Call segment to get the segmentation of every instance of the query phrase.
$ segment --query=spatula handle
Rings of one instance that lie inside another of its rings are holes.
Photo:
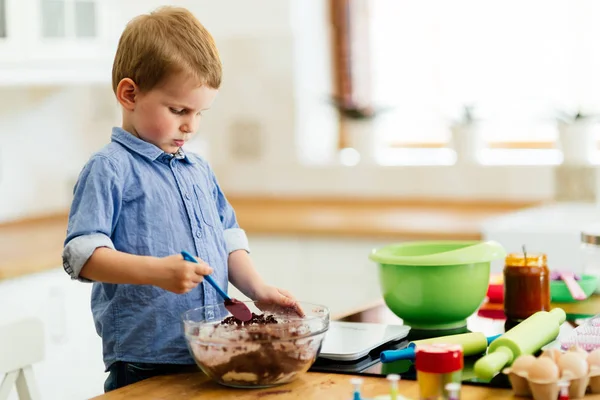
[[[230,301],[231,301],[230,297],[225,293],[213,279],[210,275],[207,275],[203,277],[225,300]],[[195,257],[194,257],[186,251],[182,251],[181,253],[184,259],[185,260],[191,262],[198,263],[198,262]]]

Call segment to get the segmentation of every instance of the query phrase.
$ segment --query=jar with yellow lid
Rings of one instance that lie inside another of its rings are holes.
[[[550,311],[550,275],[547,263],[547,258],[545,254],[511,253],[505,258],[505,266],[503,271],[504,279],[504,311],[508,321],[519,322],[539,311]]]

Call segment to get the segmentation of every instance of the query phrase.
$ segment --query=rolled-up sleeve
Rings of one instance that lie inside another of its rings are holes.
[[[114,248],[111,238],[120,211],[122,196],[122,176],[111,161],[107,157],[98,155],[92,158],[84,167],[75,186],[73,202],[70,210],[68,227],[62,256],[64,269],[73,279],[88,282],[90,281],[79,276],[81,270],[96,248],[103,247]]]
[[[217,206],[219,217],[224,230],[224,237],[228,253],[238,250],[244,250],[249,253],[250,253],[248,238],[244,230],[240,228],[236,218],[235,212],[233,208],[227,200],[219,185],[214,172],[208,167],[211,179],[212,179],[214,187],[213,195],[215,199]]]
[[[224,230],[224,236],[227,248],[228,253],[238,250],[244,250],[250,252],[248,240],[244,230],[240,228],[232,228]]]

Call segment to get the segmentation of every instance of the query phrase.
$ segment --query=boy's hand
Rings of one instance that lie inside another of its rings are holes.
[[[269,285],[265,285],[255,291],[255,298],[254,300],[260,303],[260,307],[263,311],[269,308],[269,305],[272,305],[289,308],[294,308],[296,312],[300,317],[304,317],[304,313],[298,304],[297,301],[291,293],[284,289],[277,288]]]
[[[205,275],[209,275],[214,271],[205,262],[198,258],[198,263],[189,262],[184,260],[181,254],[177,254],[161,258],[159,260],[161,272],[156,280],[155,285],[169,291],[179,294],[183,294],[188,292],[195,288],[199,283],[203,281]]]

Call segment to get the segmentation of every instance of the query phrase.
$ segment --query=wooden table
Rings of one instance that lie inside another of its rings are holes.
[[[208,399],[231,399],[244,400],[270,398],[316,400],[351,399],[352,387],[349,382],[351,375],[308,372],[290,384],[268,389],[244,390],[226,388],[212,382],[202,372],[190,374],[184,374],[155,377],[94,398],[98,400],[177,399],[203,400]],[[500,319],[485,318],[479,315],[498,308],[496,304],[483,305],[479,313],[472,316],[468,319],[467,327],[473,331],[481,331],[488,335],[502,333],[504,329],[504,321]],[[600,313],[600,296],[595,296],[583,302],[560,305],[566,312],[570,321],[564,324],[567,331],[573,329],[573,319]],[[492,389],[487,387],[462,385],[461,400],[490,400],[513,399],[512,391],[505,389]],[[341,319],[349,321],[399,323],[400,321],[385,305],[379,304]],[[362,395],[369,397],[388,393],[388,382],[382,377],[363,377],[364,381]],[[401,380],[398,393],[413,399],[418,399],[418,386],[416,381]],[[600,400],[600,395],[586,395],[585,400]]]

